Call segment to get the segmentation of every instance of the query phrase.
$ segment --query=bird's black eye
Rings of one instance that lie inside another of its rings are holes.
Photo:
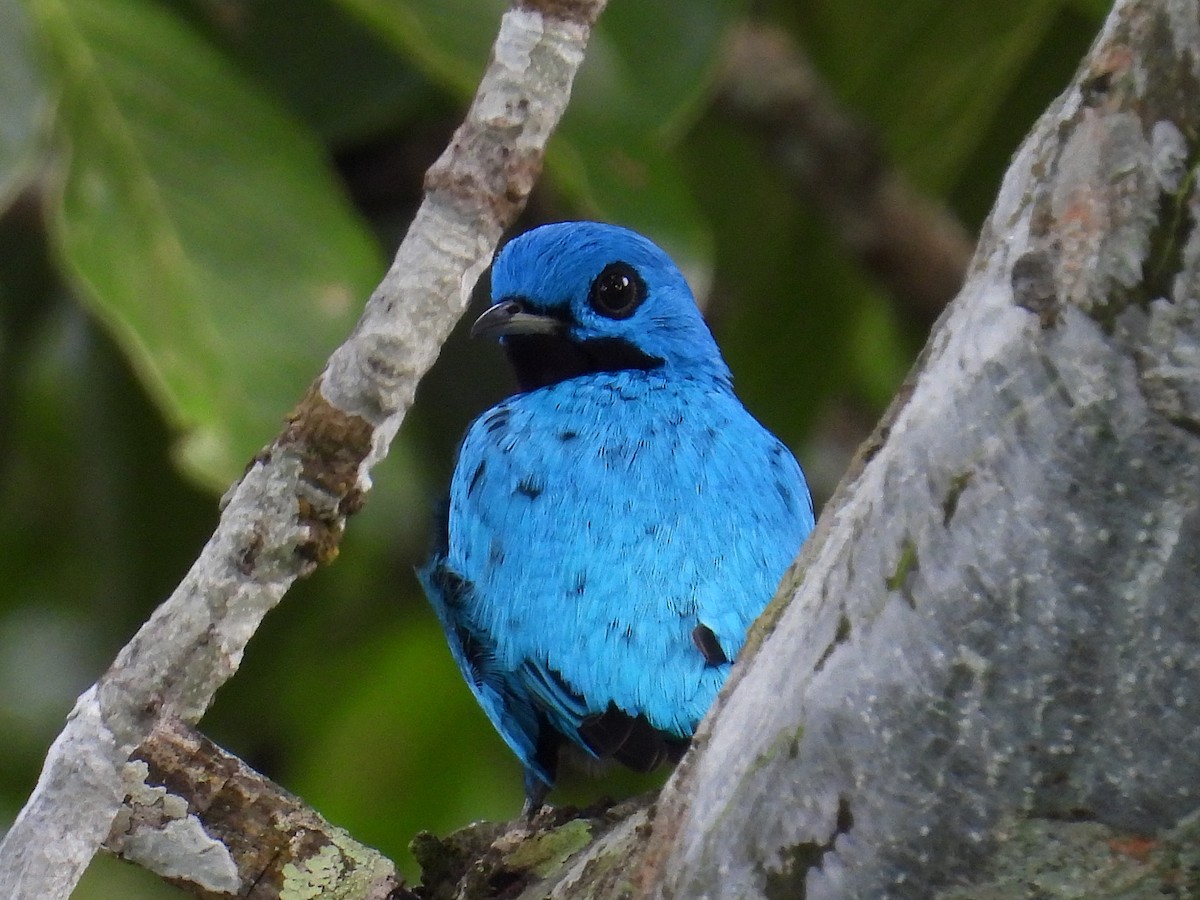
[[[632,315],[645,298],[646,287],[644,282],[633,267],[623,262],[613,262],[606,266],[591,284],[589,299],[594,310],[605,317],[616,319],[625,319]]]

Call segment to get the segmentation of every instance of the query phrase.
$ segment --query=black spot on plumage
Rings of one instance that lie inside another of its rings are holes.
[[[561,442],[568,442],[577,438],[578,434],[576,431],[567,429],[559,432],[558,437]]]
[[[504,406],[500,406],[489,413],[484,420],[484,425],[488,433],[493,434],[506,428],[510,418],[510,412],[508,408]]]
[[[708,626],[701,624],[695,627],[692,632],[692,638],[693,642],[709,666],[716,666],[729,662],[728,658],[721,647],[716,635]]]
[[[791,489],[781,479],[776,479],[774,483],[775,488],[788,508],[793,509],[795,505],[795,498]]]
[[[449,607],[461,607],[467,592],[468,582],[456,573],[442,569],[446,573],[442,579],[440,584],[445,602]]]
[[[578,728],[579,737],[598,758],[612,758],[637,772],[649,772],[665,761],[678,762],[689,745],[691,739],[661,731],[653,726],[643,715],[631,715],[610,702],[605,712],[585,717]],[[553,779],[557,770],[560,749],[569,742],[539,710],[534,759]],[[573,706],[586,707],[585,699],[553,668],[526,663],[523,670],[527,676],[537,679],[553,689]]]
[[[519,481],[514,493],[525,496],[532,501],[537,499],[544,492],[544,486],[532,477],[526,477]]]
[[[646,773],[669,761],[676,762],[680,759],[690,743],[689,739],[668,736],[651,726],[645,718],[639,716],[635,721],[635,726],[622,748],[613,755],[619,762],[636,772]]]
[[[586,591],[587,581],[586,573],[581,572],[576,575],[574,587],[574,593],[578,596],[583,596]]]
[[[486,461],[481,461],[474,472],[468,487],[467,495],[471,496],[474,492],[482,479],[486,469]]]
[[[673,764],[678,764],[690,746],[691,739],[674,736],[665,736],[664,741],[666,748],[668,760]]]

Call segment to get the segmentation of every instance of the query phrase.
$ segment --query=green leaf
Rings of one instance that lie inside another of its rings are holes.
[[[1097,27],[1102,23],[1113,7],[1113,0],[1073,0],[1071,5],[1080,13],[1085,16]]]
[[[386,40],[390,41],[430,77],[465,98],[472,95],[485,68],[501,17],[507,6],[503,0],[336,0],[344,7],[358,16]]]
[[[563,135],[574,142],[594,138],[602,131],[608,134],[607,144],[654,139],[664,142],[679,136],[693,119],[713,77],[725,32],[737,20],[747,4],[739,0],[716,0],[699,4],[686,0],[661,0],[653,3],[611,2],[598,22],[573,91],[572,102],[563,123]]]
[[[106,854],[96,854],[89,866],[85,875],[71,895],[72,900],[111,900],[116,897],[128,900],[183,900],[187,895],[180,889],[166,882],[159,876],[139,866],[132,865]]]
[[[884,4],[873,0],[816,0],[799,6],[780,6],[779,13],[790,18],[821,73],[832,82],[844,101],[884,130],[890,153],[920,184],[937,194],[959,179],[999,111],[1002,101],[1036,53],[1047,30],[1051,28],[1066,0],[1011,0],[1001,3],[962,3],[955,0],[910,0]]]
[[[29,0],[61,98],[55,125],[66,166],[51,215],[58,250],[85,300],[110,329],[174,427],[183,434],[176,450],[188,472],[214,486],[226,484],[266,440],[353,322],[359,305],[381,267],[377,249],[336,185],[315,142],[188,29],[149,0]]]
[[[36,66],[29,40],[29,22],[25,7],[17,0],[0,0],[0,84],[0,211],[6,208],[25,177],[33,159],[39,121],[43,113],[46,99],[44,85]]]
[[[406,618],[403,628],[382,625],[368,641],[355,642],[352,654],[330,650],[323,675],[325,683],[336,687],[335,705],[308,719],[312,730],[289,778],[289,786],[365,842],[394,858],[410,878],[418,874],[407,843],[420,830],[448,831],[480,816],[500,820],[514,815],[521,803],[520,765],[490,725],[456,669],[435,618],[427,613]],[[322,699],[330,692],[318,690],[308,694]],[[402,802],[380,803],[381,798],[402,798]]]
[[[612,3],[592,35],[587,56],[574,86],[571,104],[548,154],[548,175],[586,214],[624,224],[651,235],[672,253],[701,290],[708,281],[712,252],[711,233],[671,146],[694,117],[711,79],[724,33],[745,6],[743,0],[724,0],[701,4],[674,0],[652,3]],[[505,4],[472,0],[338,0],[406,53],[425,73],[465,98],[474,92]]]
[[[210,25],[215,40],[247,73],[280,97],[289,109],[330,144],[342,146],[380,134],[425,112],[436,95],[434,88],[397,49],[340,4],[322,0],[260,0],[238,4],[236,14],[231,15],[229,0],[169,0],[174,6]]]
[[[763,165],[760,148],[733,121],[713,114],[687,146],[697,185],[704,184],[703,202],[717,233],[719,283],[707,315],[734,375],[739,396],[759,419],[786,443],[798,449],[821,412],[817,399],[854,390],[856,377],[848,346],[856,319],[871,293],[826,233],[797,205],[794,191],[778,168]]]

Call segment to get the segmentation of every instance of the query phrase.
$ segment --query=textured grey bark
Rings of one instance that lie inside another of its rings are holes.
[[[1200,119],[1200,6],[1193,0],[1119,2],[1072,85],[1042,118],[1013,161],[983,235],[965,287],[942,319],[901,397],[826,511],[794,572],[800,582],[772,612],[761,645],[740,660],[731,684],[659,803],[640,883],[658,897],[930,897],[937,889],[982,880],[1020,821],[1086,820],[1123,832],[1153,834],[1172,828],[1200,805],[1200,262],[1195,177]],[[1200,873],[1183,871],[1180,895],[1199,888]]]
[[[179,721],[163,721],[125,766],[125,803],[114,822],[104,848],[121,858],[150,870],[196,896],[215,898],[233,896],[255,900],[318,896],[349,900],[412,900],[392,862],[321,817],[301,801]]]
[[[284,432],[256,457],[243,479],[226,494],[218,528],[176,591],[156,610],[97,683],[82,696],[48,754],[35,791],[0,845],[0,898],[66,898],[106,836],[137,773],[126,773],[130,755],[166,719],[196,724],[217,690],[237,669],[250,636],[295,579],[334,558],[347,517],[362,505],[371,467],[385,452],[411,402],[418,379],[431,365],[506,227],[515,220],[540,170],[545,143],[561,117],[593,23],[605,0],[520,0],[506,13],[486,73],[464,123],[426,178],[426,197],[388,273],[370,300],[358,326],[293,413]]]

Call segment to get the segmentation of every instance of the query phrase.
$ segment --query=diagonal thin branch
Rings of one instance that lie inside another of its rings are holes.
[[[464,123],[426,177],[426,197],[395,259],[350,338],[334,352],[324,372],[292,414],[283,432],[255,458],[242,480],[225,496],[220,524],[181,584],[147,621],[96,684],[83,693],[48,754],[37,787],[0,846],[0,896],[8,898],[66,898],[109,831],[125,794],[121,775],[130,755],[165,718],[197,723],[220,686],[237,670],[247,643],[262,619],[295,580],[334,558],[347,516],[358,510],[370,485],[369,470],[385,453],[411,403],[419,377],[430,367],[505,229],[514,221],[539,173],[545,145],[563,113],[594,22],[606,0],[517,0],[504,16],[487,70]]]
[[[973,249],[972,237],[949,209],[918,191],[887,159],[876,132],[842,106],[799,48],[782,32],[762,24],[750,24],[734,33],[728,45],[718,89],[719,108],[765,138],[767,150],[798,191],[829,220],[841,242],[889,292],[904,312],[928,329],[962,285]]]

